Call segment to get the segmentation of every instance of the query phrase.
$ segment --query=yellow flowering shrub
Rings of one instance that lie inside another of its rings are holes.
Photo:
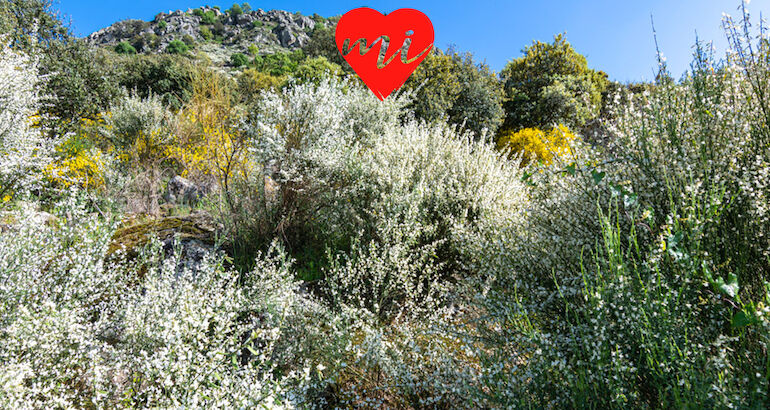
[[[104,186],[104,162],[102,152],[95,148],[90,150],[78,152],[74,157],[68,157],[51,163],[46,169],[46,174],[49,180],[64,187],[75,185],[88,189],[96,189]]]
[[[559,125],[548,131],[544,131],[537,128],[526,128],[519,131],[505,131],[500,137],[497,142],[497,148],[501,150],[507,150],[509,153],[509,158],[521,158],[521,167],[525,166],[534,160],[549,166],[552,162],[554,157],[562,155],[568,151],[569,145],[576,137],[565,125]]]
[[[246,145],[236,125],[238,116],[230,90],[231,84],[217,73],[207,70],[199,69],[193,75],[193,97],[176,115],[174,129],[175,143],[165,149],[167,156],[176,160],[182,165],[182,176],[198,180],[216,180],[222,186],[226,185],[236,171],[253,169],[254,164],[247,155]]]
[[[105,185],[104,175],[106,164],[106,157],[103,151],[93,146],[96,136],[97,128],[103,124],[101,116],[95,120],[89,119],[80,119],[78,126],[78,131],[56,147],[54,154],[54,161],[46,166],[44,173],[49,182],[61,187],[69,187],[73,185],[87,189],[98,189]]]
[[[181,176],[188,177],[222,177],[232,175],[234,166],[244,164],[249,161],[245,156],[245,146],[241,143],[241,139],[236,130],[224,123],[218,122],[216,113],[206,110],[199,110],[192,107],[188,107],[179,112],[177,119],[177,136],[181,137],[174,145],[167,147],[166,151],[169,158],[173,158],[180,162],[183,167]]]

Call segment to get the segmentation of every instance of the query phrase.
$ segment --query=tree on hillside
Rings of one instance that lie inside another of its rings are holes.
[[[304,53],[310,57],[323,57],[327,60],[342,67],[347,72],[354,72],[350,66],[340,53],[336,46],[335,35],[336,26],[327,27],[321,22],[322,18],[316,20],[316,24],[310,33],[308,42],[303,48]],[[335,22],[336,17],[328,19]]]
[[[239,5],[235,2],[229,10],[228,9],[228,14],[229,14],[234,17],[241,16],[239,15],[243,14],[243,10],[240,5]]]
[[[38,61],[37,71],[46,79],[40,85],[41,104],[40,111],[42,123],[45,127],[71,125],[83,118],[95,118],[97,114],[107,108],[111,102],[122,93],[115,83],[112,66],[109,61],[109,54],[89,46],[83,41],[73,37],[54,9],[50,0],[0,0],[0,32],[7,43],[1,46],[8,45],[31,55]]]
[[[404,88],[417,92],[411,106],[417,117],[432,121],[445,116],[454,124],[463,124],[479,136],[484,128],[494,134],[502,122],[503,115],[502,102],[502,91],[497,77],[485,64],[475,63],[470,52],[463,55],[451,51],[447,53],[436,50],[424,60],[406,82]]]
[[[0,33],[8,34],[11,47],[29,52],[35,47],[47,45],[55,41],[60,41],[70,36],[69,30],[62,22],[53,8],[52,0],[2,0],[0,4]]]
[[[505,95],[505,108],[506,116],[503,128],[507,130],[517,130],[530,127],[547,128],[557,124],[564,124],[572,128],[582,127],[587,121],[598,116],[601,105],[601,93],[607,87],[608,81],[605,73],[588,68],[586,59],[573,48],[563,35],[555,35],[553,43],[535,41],[523,50],[524,55],[509,62],[501,73]]]
[[[73,124],[82,118],[96,119],[99,113],[107,109],[123,92],[117,84],[117,68],[110,52],[92,48],[80,39],[66,42],[52,42],[41,56],[40,73],[47,78],[42,99],[45,113],[62,122],[58,125]]]

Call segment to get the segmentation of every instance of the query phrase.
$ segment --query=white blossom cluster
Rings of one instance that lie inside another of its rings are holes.
[[[39,103],[38,89],[41,82],[35,59],[22,52],[10,49],[2,37],[0,37],[0,197],[13,194],[16,190],[24,192],[32,188],[41,173],[37,172],[47,163],[50,148],[42,136],[40,130],[34,127]]]

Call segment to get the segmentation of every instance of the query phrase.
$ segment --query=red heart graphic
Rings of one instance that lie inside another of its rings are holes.
[[[413,9],[399,9],[386,15],[370,8],[363,7],[349,11],[341,17],[337,25],[335,38],[338,49],[345,59],[376,96],[382,101],[402,85],[432,49],[434,40],[434,30],[431,22],[425,14]],[[384,48],[384,53],[380,52]]]

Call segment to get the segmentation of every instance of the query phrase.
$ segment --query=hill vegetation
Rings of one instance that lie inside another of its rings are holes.
[[[151,22],[123,21],[83,39],[74,38],[46,0],[11,0],[0,3],[0,408],[622,408],[765,408],[770,390],[770,183],[770,45],[741,2],[739,19],[723,18],[730,49],[725,57],[711,55],[706,44],[695,44],[692,67],[680,80],[672,79],[663,63],[654,83],[618,85],[593,68],[562,35],[526,46],[498,75],[468,53],[439,49],[426,58],[400,91],[381,103],[351,72],[330,41],[336,19],[251,9],[247,3],[160,14]]]

